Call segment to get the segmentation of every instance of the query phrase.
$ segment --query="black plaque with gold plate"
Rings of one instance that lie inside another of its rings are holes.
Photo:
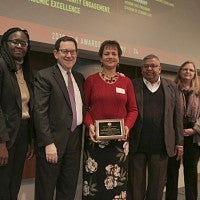
[[[95,120],[96,132],[96,139],[99,140],[110,140],[123,139],[125,135],[124,124],[124,119],[106,119],[102,120]]]

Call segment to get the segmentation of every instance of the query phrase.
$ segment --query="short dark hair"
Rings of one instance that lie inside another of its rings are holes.
[[[156,59],[160,62],[159,58],[155,55],[154,54],[150,54],[148,55],[143,58],[143,62],[149,59]]]
[[[114,40],[107,40],[103,42],[100,47],[99,52],[98,54],[100,58],[103,56],[103,52],[105,47],[110,46],[111,46],[117,47],[118,51],[118,54],[119,58],[120,58],[122,54],[122,50],[118,42]]]
[[[77,52],[78,48],[77,41],[72,37],[66,36],[62,36],[64,37],[59,38],[55,43],[54,49],[58,51],[60,47],[60,43],[63,42],[70,41],[74,42],[76,50]]]
[[[7,30],[3,35],[1,39],[1,46],[0,50],[2,57],[7,64],[9,69],[12,71],[16,71],[16,64],[13,58],[10,53],[7,42],[8,42],[9,38],[10,35],[16,32],[22,32],[26,35],[28,44],[27,51],[28,52],[29,52],[30,48],[30,38],[27,30],[22,29],[18,27],[14,27]],[[24,58],[24,65],[29,62],[28,54],[27,52]]]

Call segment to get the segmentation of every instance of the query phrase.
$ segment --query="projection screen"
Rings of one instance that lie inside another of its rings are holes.
[[[186,60],[193,60],[200,69],[200,11],[200,0],[7,0],[1,1],[0,14],[0,35],[9,28],[18,26],[28,30],[32,41],[41,42],[41,45],[52,44],[60,37],[64,35],[69,35],[75,37],[78,43],[79,49],[85,50],[91,52],[97,52],[102,41],[108,39],[117,40],[121,44],[123,51],[123,57],[137,59],[141,59],[146,55],[152,53],[158,55],[163,63],[174,65],[179,65]]]

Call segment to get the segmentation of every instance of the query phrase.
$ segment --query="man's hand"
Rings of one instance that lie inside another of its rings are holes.
[[[50,144],[45,147],[46,158],[47,162],[52,163],[57,163],[58,161],[57,149],[54,143]]]
[[[183,150],[184,152],[183,147],[184,146],[176,146],[175,153],[177,156],[176,160],[181,160],[181,159],[183,155]]]
[[[8,164],[8,156],[9,158],[8,151],[6,145],[6,143],[0,143],[0,166]]]
[[[32,158],[33,158],[34,154],[34,143],[32,139],[31,144],[28,145],[28,149],[26,155],[26,159],[29,160]]]

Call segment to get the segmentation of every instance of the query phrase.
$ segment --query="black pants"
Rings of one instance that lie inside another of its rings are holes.
[[[8,164],[4,166],[0,166],[0,200],[17,200],[18,193],[20,188],[23,170],[27,151],[29,138],[28,135],[28,121],[24,120],[22,120],[19,131],[14,144],[8,151],[9,155]]]
[[[198,175],[197,168],[200,152],[200,147],[193,143],[193,136],[188,136],[190,137],[185,137],[184,142],[184,151],[183,160],[184,174],[185,190],[185,194],[186,200],[197,200],[198,194]],[[180,161],[176,161],[175,157],[169,159],[168,166],[167,176],[166,193],[166,200],[177,200],[178,188],[178,179],[179,175]]]

